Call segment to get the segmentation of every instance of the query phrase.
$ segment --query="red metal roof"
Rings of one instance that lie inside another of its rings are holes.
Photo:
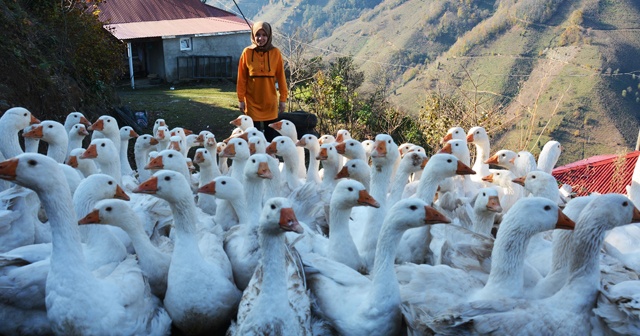
[[[568,184],[579,196],[588,195],[589,193],[596,192],[603,194],[608,193],[617,193],[626,194],[626,186],[631,184],[631,180],[640,151],[636,151],[623,155],[599,155],[556,168],[551,172],[560,184]]]
[[[242,32],[248,32],[250,29],[244,19],[224,10],[207,5],[198,0],[110,0],[99,3],[99,17],[101,21],[106,23],[105,27],[111,29],[113,35],[122,40],[141,38],[186,35],[200,35]]]

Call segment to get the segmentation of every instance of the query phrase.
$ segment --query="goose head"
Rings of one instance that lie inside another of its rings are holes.
[[[295,215],[291,201],[285,198],[279,197],[275,197],[266,201],[260,216],[260,232],[268,234],[279,234],[286,230],[300,234],[304,232]]]
[[[110,116],[104,115],[99,117],[97,121],[92,124],[87,128],[90,130],[99,131],[105,134],[119,134],[119,127],[117,122],[115,118]]]
[[[230,124],[242,129],[243,130],[245,130],[250,127],[253,127],[254,125],[253,119],[250,116],[246,115],[240,115],[235,119],[230,122]]]
[[[159,118],[157,119],[156,119],[154,123],[154,127],[165,126],[167,126],[165,119]]]
[[[363,184],[357,181],[345,179],[338,182],[333,191],[330,202],[330,207],[343,208],[351,208],[357,206],[369,206],[379,208],[380,204],[368,193]]]
[[[400,156],[399,151],[397,145],[389,134],[378,134],[375,139],[374,147],[371,153],[371,158],[377,165],[386,162],[394,162]]]
[[[69,190],[66,179],[62,178],[51,178],[52,176],[56,177],[60,177],[64,176],[61,169],[56,161],[39,153],[23,153],[13,158],[0,162],[0,178],[9,181],[38,192],[43,192],[60,188],[61,184],[64,188],[61,189]]]
[[[559,190],[558,192],[557,180],[552,175],[542,171],[531,171],[527,175],[513,179],[512,181],[522,186],[534,196],[541,196],[545,195],[550,194],[554,195],[554,199],[558,197]]]
[[[193,199],[193,195],[189,184],[184,175],[175,171],[167,170],[160,170],[153,175],[153,176],[136,187],[133,191],[135,193],[141,193],[150,194],[165,200],[170,203],[174,204],[182,202],[186,199]]]
[[[325,143],[320,146],[320,151],[319,151],[317,156],[316,157],[317,160],[326,161],[336,163],[339,161],[339,155],[335,147],[336,143]]]
[[[242,135],[245,132],[240,128],[235,128],[229,137],[223,140],[223,142],[227,143],[231,140]]]
[[[170,135],[169,130],[167,126],[159,126],[156,130],[154,134],[154,138],[155,137],[157,141],[165,141],[165,139],[169,139],[170,137]]]
[[[337,134],[335,138],[335,141],[339,143],[344,142],[348,140],[352,139],[351,135],[349,131],[345,129],[341,129],[337,131]]]
[[[80,138],[84,138],[86,136],[90,134],[87,130],[85,125],[79,123],[72,126],[69,132],[69,138],[76,137]]]
[[[74,125],[79,124],[81,124],[88,128],[91,124],[87,118],[80,112],[71,112],[66,116],[64,124],[65,129],[68,130]]]
[[[405,155],[410,149],[410,148],[415,145],[411,143],[404,143],[398,146],[399,152],[401,157]]]
[[[259,137],[263,139],[266,143],[266,139],[263,132],[254,127],[248,127],[241,135],[241,137],[246,140],[247,142],[249,138],[254,137]]]
[[[99,162],[112,162],[116,159],[120,157],[114,144],[110,139],[106,138],[101,138],[92,140],[89,146],[81,156],[80,159],[95,159]]]
[[[269,167],[269,157],[265,154],[255,154],[250,156],[244,168],[244,173],[247,179],[253,179],[258,178],[263,179],[272,179],[273,175]]]
[[[361,143],[354,139],[349,139],[342,142],[338,142],[335,146],[338,153],[344,156],[349,159],[361,158],[365,158],[365,150]]]
[[[453,139],[448,141],[445,145],[438,153],[444,153],[451,154],[457,157],[459,160],[464,161],[464,158],[469,156],[469,152],[466,140]]]
[[[92,204],[98,200],[109,199],[113,199],[113,198],[125,201],[129,201],[130,199],[114,178],[105,174],[92,174],[80,182],[73,196],[73,201],[78,216],[83,216],[91,209],[85,208],[81,208],[86,204]]]
[[[364,160],[360,159],[352,159],[347,161],[341,169],[336,176],[336,179],[347,178],[362,182],[363,181],[370,181],[370,167]]]
[[[407,152],[409,153],[416,152],[421,153],[425,155],[427,155],[425,150],[424,147],[417,145],[412,145]]]
[[[578,220],[578,226],[583,226],[585,222],[595,223],[606,230],[610,230],[616,227],[632,223],[640,223],[640,211],[636,208],[631,200],[625,196],[620,194],[611,193],[598,196],[591,200],[580,213]]]
[[[107,224],[119,227],[126,231],[131,231],[135,225],[140,223],[138,221],[132,220],[137,216],[128,203],[119,199],[104,199],[97,202],[94,206],[92,211],[78,221],[78,224],[82,225],[87,224]]]
[[[400,230],[402,231],[427,225],[438,224],[444,224],[452,222],[447,217],[433,208],[427,205],[427,203],[418,198],[407,198],[399,201],[388,211],[385,217],[385,223],[392,223],[394,229]]]
[[[335,143],[336,141],[335,137],[334,136],[329,134],[325,134],[320,137],[319,140],[320,145],[331,143]]]
[[[182,172],[186,166],[186,161],[184,155],[176,150],[171,149],[167,149],[158,153],[158,155],[151,160],[150,160],[145,169],[163,169],[170,170],[178,172]]]
[[[297,135],[297,131],[294,123],[288,120],[284,119],[274,123],[269,124],[269,128],[270,127],[279,132],[282,136],[286,136],[297,141],[298,137]]]
[[[34,117],[30,111],[24,108],[20,107],[15,107],[7,110],[0,118],[0,124],[10,125],[12,129],[17,132],[25,128],[30,125],[39,124],[41,121]]]
[[[399,169],[401,169],[409,173],[412,173],[420,171],[424,168],[429,160],[427,156],[424,152],[407,152],[400,161]]]
[[[219,142],[221,143],[217,143],[216,148],[216,154],[217,154],[221,157],[223,156],[221,155],[225,148],[226,148],[227,144],[223,142]]]
[[[501,225],[501,230],[509,228],[517,228],[517,230],[527,232],[531,235],[541,232],[554,229],[562,229],[573,230],[576,224],[567,216],[563,213],[556,203],[546,198],[533,196],[520,199],[513,205],[503,218]],[[501,234],[499,229],[498,234]]]
[[[181,127],[175,127],[170,131],[170,135],[171,137],[175,136],[179,136],[180,138],[184,140],[188,134],[192,134],[192,132],[185,129]]]
[[[449,129],[441,141],[441,144],[444,144],[453,139],[460,139],[458,140],[466,139],[465,130],[461,127],[457,126]]]
[[[133,138],[137,138],[139,135],[134,131],[132,127],[128,126],[123,126],[125,127],[120,128],[120,139],[123,141],[127,141]]]
[[[296,144],[296,146],[302,147],[306,148],[310,150],[314,150],[315,148],[316,153],[319,149],[320,144],[319,143],[319,139],[313,134],[305,134]]]
[[[230,140],[224,149],[220,154],[221,157],[227,157],[233,159],[247,159],[250,155],[250,151],[249,147],[247,143],[244,139],[236,137]]]
[[[500,166],[504,168],[512,170],[515,166],[515,160],[518,154],[513,151],[509,150],[499,150],[483,163],[487,164],[491,164]]]
[[[187,148],[191,148],[196,146],[200,146],[203,144],[197,141],[198,135],[194,134],[189,134],[191,135],[187,135],[186,140],[186,144]]]
[[[432,156],[428,161],[424,169],[425,174],[443,179],[447,177],[452,177],[455,175],[464,175],[475,174],[475,172],[468,166],[463,163],[454,156],[450,154],[440,153]]]
[[[68,140],[68,136],[64,127],[61,123],[51,120],[46,120],[31,128],[31,130],[25,133],[23,133],[23,137],[27,138],[31,138],[40,139],[46,142],[51,143],[55,143],[59,144],[65,141],[63,140]]]
[[[203,145],[205,141],[207,135],[212,134],[214,134],[213,133],[207,130],[203,130],[196,136],[196,140],[195,141],[200,144]]]
[[[198,193],[202,193],[216,196],[218,198],[227,200],[240,199],[244,199],[244,187],[241,182],[234,178],[230,176],[219,176],[212,181],[204,185],[198,189]]]
[[[207,167],[212,165],[212,157],[208,150],[205,148],[198,148],[195,153],[193,161],[196,164],[203,167]]]
[[[297,150],[295,144],[292,139],[286,136],[278,136],[273,139],[271,143],[267,146],[266,151],[267,154],[273,154],[284,157],[286,156],[297,155]]]
[[[489,141],[489,138],[484,128],[480,126],[475,126],[477,127],[472,127],[469,131],[466,136],[466,141],[469,143],[473,143],[475,144]]]
[[[255,136],[251,136],[248,140],[249,147],[251,155],[256,154],[265,154],[266,152],[267,144],[263,137]]]
[[[510,188],[512,184],[515,177],[514,173],[509,170],[503,169],[490,169],[491,174],[482,178],[483,181],[492,183],[499,186],[506,188]]]
[[[184,139],[179,136],[171,136],[168,148],[173,150],[180,151],[185,147]]]
[[[136,150],[148,150],[159,143],[157,139],[152,136],[148,134],[143,134],[137,138],[135,142],[134,147]]]
[[[502,207],[501,207],[497,190],[493,188],[483,188],[478,191],[474,205],[474,212],[502,212]]]

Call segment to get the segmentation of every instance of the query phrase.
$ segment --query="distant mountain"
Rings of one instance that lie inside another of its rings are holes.
[[[630,1],[490,0],[292,0],[274,1],[259,8],[255,1],[237,0],[238,4],[251,19],[270,21],[279,32],[290,33],[301,26],[314,33],[314,38],[308,42],[325,58],[351,54],[369,81],[383,71],[394,77],[391,100],[409,113],[418,113],[427,89],[470,91],[484,109],[499,112],[496,116],[503,119],[503,127],[491,131],[494,151],[503,148],[532,150],[536,154],[548,139],[555,139],[562,143],[565,150],[560,164],[603,153],[623,153],[634,148],[640,127],[640,38],[640,1]]]

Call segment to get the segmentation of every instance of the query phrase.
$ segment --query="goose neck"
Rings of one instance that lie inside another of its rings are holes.
[[[530,237],[528,237],[520,231],[516,229],[517,225],[504,225],[498,232],[491,257],[492,258],[490,274],[485,288],[499,293],[509,291],[519,293],[523,290],[524,259],[527,247]]]
[[[493,226],[495,219],[496,213],[484,211],[479,211],[481,212],[476,212],[476,216],[473,225],[473,231],[480,234],[488,237],[491,236],[491,230]]]
[[[400,293],[394,266],[397,247],[405,230],[400,230],[394,227],[390,221],[385,220],[378,239],[373,266],[372,277],[373,291],[370,296],[372,303],[381,302],[400,301]]]
[[[267,302],[285,302],[286,292],[287,294],[286,268],[284,238],[283,234],[266,234],[261,231],[260,240],[260,246],[262,250],[262,263],[263,273],[261,298]]]

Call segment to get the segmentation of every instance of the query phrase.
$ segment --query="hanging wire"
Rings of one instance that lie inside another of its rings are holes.
[[[238,10],[249,27],[250,30],[252,30],[252,25],[250,24],[237,3],[236,0],[233,0],[233,1],[235,5]]]

